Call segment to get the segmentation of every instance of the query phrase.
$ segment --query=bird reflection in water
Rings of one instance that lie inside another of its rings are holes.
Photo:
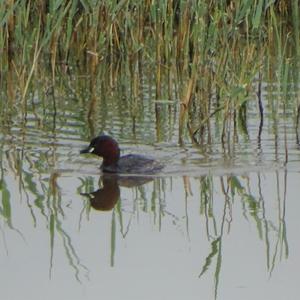
[[[120,176],[115,174],[106,174],[99,177],[102,183],[102,187],[95,191],[88,193],[82,193],[80,194],[89,198],[90,204],[95,210],[104,211],[108,211],[112,210],[118,201],[120,197],[120,186],[130,188],[139,186],[149,182],[153,180],[153,177]]]

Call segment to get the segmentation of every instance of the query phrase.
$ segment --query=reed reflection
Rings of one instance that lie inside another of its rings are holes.
[[[232,175],[224,176],[219,176],[219,183],[216,177],[210,181],[206,176],[200,180],[205,184],[206,189],[202,189],[201,201],[202,207],[202,211],[205,215],[207,237],[211,245],[211,250],[205,259],[198,277],[201,278],[208,270],[213,268],[214,284],[214,299],[218,298],[218,292],[219,284],[222,279],[221,274],[223,257],[226,256],[223,249],[223,243],[226,239],[227,235],[231,234],[231,229],[236,222],[239,216],[233,213],[234,207],[241,205],[241,211],[244,220],[248,223],[252,223],[256,227],[258,239],[264,243],[265,247],[265,259],[267,271],[271,277],[275,267],[282,259],[282,253],[287,260],[289,253],[289,249],[287,235],[287,227],[285,217],[287,197],[287,171],[281,172],[276,171],[268,174],[261,174],[260,172],[242,176],[236,176]],[[222,206],[221,213],[217,215],[216,210],[216,206],[212,197],[212,185],[220,191],[224,198],[221,205]],[[267,189],[267,184],[272,184],[278,187],[271,191]],[[275,200],[276,209],[272,209],[271,205],[275,204],[270,200]],[[247,239],[244,233],[242,238]],[[239,226],[243,224],[240,220]]]
[[[123,250],[120,240],[125,240],[130,233],[132,239],[127,240],[128,246],[137,233],[135,227],[140,227],[142,232],[147,231],[142,227],[150,220],[152,226],[160,237],[168,239],[174,231],[182,233],[183,243],[197,247],[195,234],[205,236],[201,242],[208,244],[209,250],[202,256],[197,256],[197,272],[190,275],[200,278],[199,282],[208,276],[211,280],[216,299],[222,296],[218,288],[229,270],[223,262],[233,254],[227,252],[225,246],[229,235],[234,238],[236,233],[231,228],[243,227],[245,223],[255,229],[253,247],[262,242],[265,248],[260,254],[265,256],[266,273],[271,276],[274,270],[281,262],[282,258],[289,259],[288,233],[293,232],[286,224],[286,207],[292,208],[294,204],[289,200],[295,191],[291,177],[299,178],[297,173],[290,174],[286,171],[253,172],[241,175],[208,175],[195,177],[187,176],[171,176],[161,178],[111,175],[76,177],[73,172],[58,170],[50,172],[45,167],[55,162],[55,148],[52,152],[29,155],[29,151],[24,151],[25,160],[18,152],[1,152],[0,172],[2,199],[0,203],[0,220],[6,225],[3,229],[7,235],[14,232],[17,227],[26,238],[30,235],[32,228],[44,228],[43,234],[49,236],[50,261],[49,277],[54,277],[54,268],[57,264],[55,254],[59,244],[63,245],[62,252],[67,259],[78,282],[87,277],[90,270],[81,262],[85,260],[81,252],[85,247],[84,243],[77,243],[82,232],[89,227],[94,238],[98,238],[88,214],[81,213],[79,224],[80,233],[72,227],[71,219],[75,218],[77,223],[80,211],[91,213],[86,206],[83,207],[82,198],[86,197],[94,210],[108,212],[108,219],[103,218],[104,222],[111,223],[110,229],[105,233],[111,240],[110,244],[104,246],[110,254],[110,266],[120,265],[115,260],[117,250],[120,254]],[[239,237],[246,241],[248,232],[244,231]],[[20,221],[30,223],[27,230]],[[104,215],[96,213],[98,221]],[[134,223],[135,218],[146,222]],[[25,196],[26,201],[15,201]],[[73,191],[67,189],[73,182]],[[95,240],[91,239],[90,244],[95,246]],[[23,216],[16,218],[17,212]],[[147,235],[137,237],[147,239]],[[241,254],[235,251],[235,255]]]
[[[218,298],[219,285],[222,280],[221,274],[226,271],[222,263],[228,254],[224,249],[223,245],[231,234],[232,227],[239,226],[244,226],[244,221],[255,228],[258,240],[263,242],[265,246],[265,260],[267,272],[271,276],[274,269],[281,259],[280,253],[284,253],[288,259],[288,249],[287,230],[285,215],[288,185],[287,172],[273,172],[266,175],[259,172],[236,176],[231,175],[191,177],[185,176],[181,177],[155,178],[140,178],[105,175],[100,177],[101,188],[91,193],[82,193],[82,195],[87,196],[92,207],[97,210],[107,211],[112,210],[111,219],[111,250],[111,266],[115,266],[115,257],[117,241],[120,238],[124,240],[133,227],[131,220],[137,216],[142,217],[141,210],[148,215],[153,215],[154,225],[158,225],[158,231],[167,231],[178,230],[185,233],[189,243],[193,244],[195,228],[194,221],[198,219],[203,223],[203,232],[206,232],[206,237],[211,249],[201,260],[198,276],[200,280],[213,272],[213,288],[215,299]],[[122,187],[128,187],[135,191],[136,197],[130,200],[133,209],[128,215],[122,208]],[[153,192],[157,193],[153,198],[147,184],[153,181],[157,184],[153,186]],[[270,192],[266,187],[274,184],[278,187]],[[184,203],[186,210],[180,210],[176,206]],[[242,238],[248,239],[242,231]],[[170,228],[170,220],[175,228]],[[272,208],[274,204],[274,199],[277,209]],[[158,195],[165,195],[161,199]],[[147,204],[151,201],[151,207]],[[199,195],[196,191],[200,191]]]

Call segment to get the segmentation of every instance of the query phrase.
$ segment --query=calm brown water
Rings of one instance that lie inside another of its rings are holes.
[[[92,118],[87,118],[89,107],[85,95],[79,93],[78,97],[61,94],[53,98],[33,94],[24,113],[16,105],[9,109],[2,109],[0,134],[1,138],[0,267],[1,299],[250,299],[297,299],[299,292],[298,276],[300,245],[298,234],[300,224],[299,211],[300,150],[296,142],[292,115],[285,119],[275,119],[266,114],[261,140],[257,138],[259,125],[255,102],[249,105],[248,135],[239,135],[239,140],[230,140],[225,146],[220,143],[220,129],[217,123],[212,125],[212,142],[199,147],[191,143],[188,135],[184,135],[184,145],[178,144],[178,104],[155,102],[152,94],[147,90],[134,109],[131,100],[124,98],[120,92],[104,97],[99,93]],[[91,137],[101,132],[109,133],[119,140],[123,153],[143,153],[157,158],[166,164],[165,171],[143,185],[127,187],[128,182],[119,183],[112,179],[101,178],[99,168],[100,160],[90,156],[79,156],[79,151]]]

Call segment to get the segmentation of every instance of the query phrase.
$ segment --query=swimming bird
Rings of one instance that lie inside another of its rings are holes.
[[[106,135],[101,135],[92,139],[88,147],[80,151],[81,154],[86,153],[90,153],[94,154],[103,158],[102,166],[100,167],[103,172],[110,173],[138,174],[153,174],[157,173],[163,169],[164,165],[156,160],[142,155],[136,154],[131,154],[120,156],[120,149],[117,141],[110,136]]]

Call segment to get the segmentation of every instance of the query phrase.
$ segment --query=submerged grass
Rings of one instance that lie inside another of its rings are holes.
[[[155,89],[155,97],[159,100],[168,99],[180,103],[179,124],[179,132],[180,142],[187,132],[196,144],[209,143],[211,120],[216,120],[220,128],[220,138],[223,143],[236,137],[238,128],[246,128],[247,105],[248,101],[255,101],[255,81],[277,82],[281,91],[286,95],[290,84],[298,86],[298,77],[291,66],[297,66],[299,55],[299,7],[297,1],[265,1],[261,0],[217,1],[185,1],[181,0],[165,1],[66,1],[62,0],[50,1],[10,1],[0,2],[0,71],[0,83],[6,92],[2,97],[11,103],[21,100],[24,111],[30,94],[36,90],[42,81],[53,87],[57,85],[57,77],[88,75],[90,97],[87,104],[90,108],[86,119],[92,120],[96,105],[95,89],[100,86],[109,94],[119,86],[125,84],[130,90],[132,118],[136,117],[136,108],[145,80],[149,81]],[[160,109],[157,104],[154,112],[159,120]],[[296,102],[294,110],[296,113],[298,104]],[[283,97],[283,102],[287,102],[287,97]]]

